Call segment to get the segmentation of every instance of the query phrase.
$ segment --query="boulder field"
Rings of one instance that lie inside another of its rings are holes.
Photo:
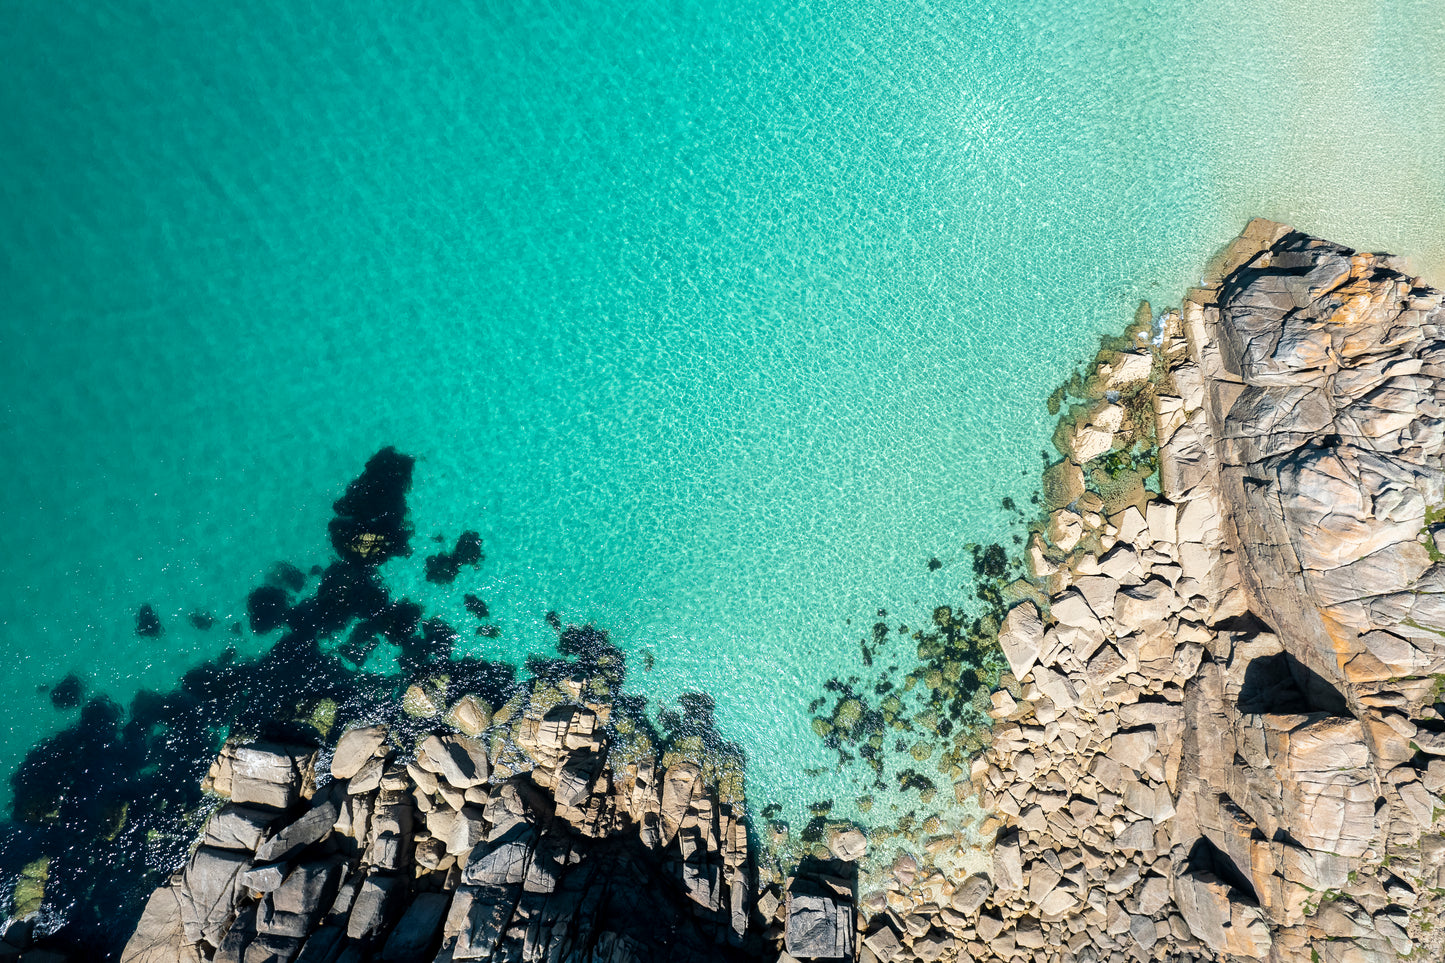
[[[1219,258],[1211,277],[1133,351],[1103,352],[1092,381],[1099,397],[1060,432],[1067,458],[1049,471],[1074,482],[1028,550],[1039,598],[1019,602],[1005,617],[998,639],[1022,688],[993,694],[994,740],[971,768],[983,805],[1001,821],[989,880],[946,880],[906,867],[888,890],[863,897],[865,951],[880,961],[949,959],[1014,961],[1255,960],[1355,963],[1445,956],[1436,922],[1445,903],[1445,802],[1445,611],[1445,519],[1441,454],[1445,444],[1445,312],[1441,296],[1389,257],[1358,253],[1271,222],[1255,221]],[[1158,459],[1158,490],[1110,513],[1103,498],[1084,487],[1092,463],[1122,449],[1118,398],[1131,391],[1119,372],[1150,381],[1151,428]]]
[[[741,807],[721,799],[728,787],[708,765],[673,757],[666,764],[608,738],[610,705],[590,700],[581,678],[555,685],[539,683],[496,715],[472,702],[452,709],[449,725],[406,745],[382,724],[348,730],[328,749],[261,742],[227,744],[207,777],[208,789],[227,801],[211,816],[189,862],[152,896],[121,958],[124,963],[430,961],[553,959],[739,961],[779,955],[784,942],[806,956],[851,957],[855,938],[849,872],[862,841],[839,837],[838,848],[851,858],[819,863],[781,888],[759,884]]]

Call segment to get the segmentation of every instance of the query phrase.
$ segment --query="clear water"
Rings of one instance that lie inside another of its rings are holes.
[[[966,581],[967,543],[1008,538],[1000,499],[1032,492],[1050,427],[1045,396],[1145,299],[1171,304],[1250,215],[1271,216],[1355,245],[1394,250],[1445,277],[1445,8],[1433,0],[1324,5],[1234,0],[1078,3],[671,0],[410,4],[243,0],[221,5],[165,0],[10,0],[0,45],[0,447],[0,773],[10,772],[30,743],[74,719],[36,689],[72,671],[121,702],[142,687],[171,688],[183,669],[226,645],[246,592],[274,561],[321,562],[330,501],[384,443],[421,457],[412,503],[419,536],[480,529],[489,559],[435,603],[469,628],[455,600],[473,590],[489,601],[503,635],[469,644],[499,658],[550,650],[545,611],[606,625],[627,651],[656,658],[634,683],[661,702],[698,688],[717,697],[720,727],[748,748],[750,790],[794,803],[858,792],[849,774],[802,775],[830,759],[811,731],[807,705],[828,677],[858,671],[858,638],[879,607],[912,624]],[[390,573],[399,590],[430,599],[417,556]],[[159,640],[133,634],[134,611],[150,601],[168,626]],[[210,633],[184,624],[197,607],[222,619]]]

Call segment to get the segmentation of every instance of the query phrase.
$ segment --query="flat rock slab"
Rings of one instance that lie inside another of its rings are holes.
[[[269,833],[271,827],[281,816],[274,811],[232,804],[228,804],[220,809],[208,822],[202,841],[203,845],[221,849],[252,851],[258,848]]]
[[[796,880],[787,900],[787,915],[785,927],[785,944],[788,954],[801,959],[852,959],[855,930],[852,907],[825,886],[810,879]]]
[[[268,862],[288,860],[306,847],[320,840],[329,833],[340,815],[340,808],[332,793],[327,798],[319,802],[300,817],[285,827],[257,848],[256,856],[259,861]]]

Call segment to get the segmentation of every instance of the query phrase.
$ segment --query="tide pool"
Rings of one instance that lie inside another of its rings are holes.
[[[243,0],[218,8],[169,0],[18,1],[0,38],[0,439],[9,457],[0,493],[0,773],[10,773],[31,743],[75,719],[39,690],[70,672],[122,704],[143,687],[162,690],[229,643],[256,653],[273,640],[228,631],[272,563],[322,564],[330,505],[372,452],[390,443],[419,458],[411,501],[417,554],[386,565],[390,583],[471,633],[461,594],[485,598],[499,637],[466,636],[466,650],[513,661],[552,650],[546,612],[604,627],[630,656],[631,685],[661,706],[699,689],[716,698],[718,727],[747,750],[750,795],[796,806],[861,792],[812,732],[809,705],[829,678],[861,672],[859,640],[883,608],[890,623],[922,625],[936,604],[962,602],[974,543],[1013,542],[1004,497],[1027,505],[1049,444],[1048,394],[1145,300],[1171,305],[1250,216],[1268,216],[1346,243],[1414,256],[1417,267],[1445,276],[1445,20],[1437,3],[1398,0],[1326,12],[1311,4],[1186,3],[636,2],[386,4]],[[481,532],[487,561],[442,593],[421,577],[433,533],[451,543],[464,528]],[[135,635],[135,610],[150,602],[166,627],[157,639]],[[894,641],[886,666],[909,666],[907,642]],[[218,619],[206,632],[187,623],[194,610]]]

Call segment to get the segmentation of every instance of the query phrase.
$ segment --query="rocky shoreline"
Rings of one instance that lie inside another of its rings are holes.
[[[900,872],[889,891],[863,897],[872,918],[862,943],[878,960],[1308,960],[1332,963],[1441,958],[1443,938],[1433,925],[1445,902],[1445,837],[1439,832],[1445,786],[1445,645],[1441,645],[1442,433],[1445,429],[1445,313],[1441,293],[1406,275],[1396,260],[1356,252],[1258,220],[1218,259],[1211,280],[1165,317],[1154,349],[1101,354],[1099,398],[1074,414],[1062,447],[1080,454],[1050,470],[1064,495],[1029,550],[1032,573],[1048,602],[1021,602],[1009,612],[999,636],[1022,695],[994,693],[994,742],[971,768],[984,805],[1001,819],[989,886]],[[1085,488],[1085,468],[1123,446],[1120,371],[1151,379],[1160,491],[1111,515]]]
[[[612,705],[588,700],[588,680],[580,675],[555,685],[538,682],[496,715],[468,695],[450,708],[447,724],[409,744],[382,724],[350,729],[328,748],[258,743],[227,745],[208,776],[209,790],[229,800],[209,821],[205,835],[185,867],[153,895],[121,960],[145,963],[165,961],[565,959],[756,959],[769,938],[750,923],[777,900],[769,888],[756,900],[746,818],[717,776],[700,763],[679,758],[663,769],[656,758],[607,737]],[[802,951],[851,950],[854,928],[843,901],[824,891]]]
[[[403,722],[360,724],[315,743],[233,738],[213,766],[205,788],[221,801],[185,866],[151,897],[124,961],[175,961],[831,959],[938,961],[1320,960],[1332,963],[1441,958],[1445,943],[1433,920],[1445,905],[1445,700],[1445,299],[1388,257],[1359,253],[1257,220],[1212,265],[1209,280],[1158,321],[1146,313],[1071,386],[1055,443],[1064,456],[1043,474],[1044,515],[1026,549],[1029,580],[1009,585],[994,630],[1010,669],[991,696],[992,732],[969,734],[968,757],[947,753],[938,770],[993,814],[974,832],[992,843],[987,873],[950,870],[961,836],[910,834],[912,852],[881,869],[867,863],[868,838],[851,824],[829,824],[821,843],[782,862],[747,819],[738,769],[706,738],[649,740],[597,664],[557,663],[500,706],[413,685]],[[25,923],[8,925],[0,959],[64,960],[28,946]],[[333,533],[343,558],[364,531]]]

